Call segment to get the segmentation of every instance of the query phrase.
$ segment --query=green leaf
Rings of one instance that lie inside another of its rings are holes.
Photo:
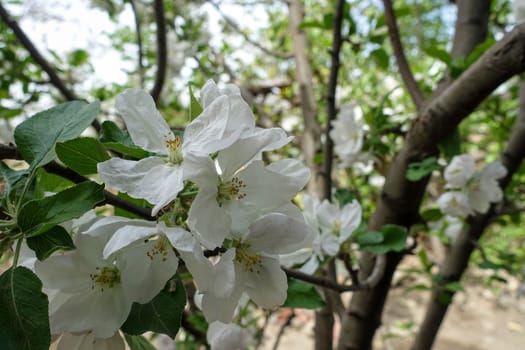
[[[495,39],[491,37],[488,37],[484,42],[477,45],[474,49],[468,56],[466,59],[466,67],[464,68],[467,68],[475,62],[488,50],[496,43]]]
[[[282,306],[285,307],[297,308],[312,309],[317,309],[325,306],[326,305],[324,301],[317,291],[314,286],[308,283],[294,279],[289,279],[288,283],[287,298]]]
[[[21,209],[18,218],[18,225],[22,230],[27,238],[42,234],[58,224],[79,217],[86,212],[91,209],[98,203],[104,200],[103,186],[89,181],[77,185],[51,196],[40,199],[32,200],[26,203]]]
[[[443,214],[440,209],[436,208],[431,208],[433,209],[428,209],[424,211],[421,213],[421,217],[427,222],[431,222],[440,220],[443,216]]]
[[[27,238],[27,244],[35,253],[38,259],[38,260],[42,261],[46,259],[54,252],[58,250],[71,250],[76,248],[69,233],[61,226],[54,226],[46,232],[40,235],[33,237]]]
[[[441,166],[439,165],[436,157],[429,157],[420,162],[410,163],[407,170],[406,177],[409,181],[418,181],[431,174],[435,170],[441,169]]]
[[[106,121],[102,123],[101,130],[100,142],[102,142],[106,148],[137,159],[141,159],[148,156],[148,152],[136,146],[133,142],[128,132],[120,129],[116,124],[110,121]]]
[[[504,265],[491,262],[491,261],[486,260],[482,262],[478,265],[478,266],[483,269],[492,269],[497,270],[502,269],[505,267]]]
[[[183,285],[178,277],[174,277],[173,279],[169,280],[164,289],[152,300],[146,304],[133,303],[131,311],[126,321],[121,328],[126,334],[139,335],[149,331],[165,334],[174,338],[180,327],[181,318],[186,302],[186,293]]]
[[[456,281],[457,282],[453,282],[447,283],[444,287],[444,289],[449,291],[454,292],[462,291],[463,289],[461,283]]]
[[[191,86],[189,86],[190,102],[189,110],[190,116],[190,121],[194,120],[196,118],[202,113],[203,109],[199,102],[198,101],[195,97],[192,90]]]
[[[369,231],[359,235],[358,240],[357,240],[360,245],[372,245],[382,243],[384,240],[383,233],[378,231]]]
[[[428,47],[423,47],[423,51],[429,56],[443,62],[444,63],[448,66],[450,66],[452,61],[452,57],[451,57],[450,53],[445,50],[435,47],[432,46]]]
[[[18,266],[14,270],[12,268],[4,272],[0,277],[0,342],[2,350],[48,350],[50,345],[51,338],[49,328],[48,301],[47,297],[42,291],[42,284],[36,275],[27,268]]]
[[[89,56],[88,52],[82,49],[77,49],[70,53],[68,58],[69,64],[73,66],[74,67],[78,67],[82,65],[88,61]]]
[[[28,173],[27,169],[21,170],[14,170],[7,166],[4,162],[0,161],[0,178],[4,179],[6,187],[5,190],[6,194],[9,194],[11,191],[20,181],[26,177]]]
[[[461,154],[461,139],[460,135],[459,128],[455,128],[453,132],[449,134],[438,143],[438,147],[440,151],[445,157],[448,160],[452,159],[456,155]]]
[[[389,57],[385,50],[381,48],[378,48],[370,53],[372,57],[372,58],[380,68],[386,70],[389,66]]]
[[[93,138],[85,137],[80,137],[61,143],[57,143],[55,150],[60,160],[71,169],[82,175],[97,174],[97,163],[110,159],[110,158],[104,146],[100,142]]]
[[[35,198],[41,198],[45,197],[49,193],[55,193],[60,192],[70,187],[76,185],[71,181],[63,178],[63,177],[50,173],[46,172],[43,168],[37,170],[35,190]]]
[[[377,254],[384,254],[391,251],[395,251],[398,252],[404,249],[408,235],[406,228],[396,225],[389,224],[383,226],[380,231],[370,231],[374,233],[374,237],[370,236],[366,239],[364,243],[360,243],[360,250],[366,251]],[[382,234],[383,240],[379,242],[378,233]]]
[[[347,189],[342,188],[338,188],[340,189],[337,189],[334,195],[334,197],[338,200],[339,204],[341,207],[351,202],[356,198],[355,194],[351,191]]]
[[[156,350],[156,349],[144,336],[140,335],[134,335],[124,334],[125,338],[126,341],[130,349],[131,350]]]
[[[33,170],[50,162],[55,158],[55,143],[72,139],[80,135],[92,122],[100,111],[100,104],[98,101],[90,104],[78,101],[67,102],[36,114],[16,127],[14,134],[15,140],[19,151],[23,157],[30,165],[30,170]]]

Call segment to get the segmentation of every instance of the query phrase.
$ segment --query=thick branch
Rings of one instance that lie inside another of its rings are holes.
[[[323,179],[320,175],[321,171],[320,167],[315,162],[315,156],[320,148],[320,140],[321,130],[317,118],[317,103],[313,87],[314,82],[311,65],[308,55],[308,50],[309,44],[306,34],[300,26],[303,19],[304,11],[300,0],[289,0],[289,29],[292,40],[296,67],[296,78],[299,85],[299,93],[304,129],[301,139],[301,147],[306,165],[311,169],[312,173],[308,186],[308,191],[314,193],[319,193],[322,188],[322,183]]]
[[[450,304],[441,302],[445,299],[452,300],[455,292],[445,289],[445,285],[451,282],[459,281],[466,269],[473,250],[479,246],[478,241],[496,214],[494,205],[491,210],[485,214],[469,218],[467,231],[462,232],[445,258],[440,271],[441,281],[435,288],[431,296],[424,319],[414,343],[413,350],[424,350],[431,349],[443,320]],[[507,176],[499,182],[503,189],[510,181],[511,177],[515,173],[525,157],[525,82],[520,83],[520,111],[518,119],[512,131],[507,145],[501,156],[501,161],[508,171]]]
[[[405,55],[401,41],[395,15],[392,4],[392,0],[383,0],[385,18],[389,33],[390,39],[394,53],[401,77],[418,111],[423,106],[425,98],[417,82],[416,82]]]
[[[447,135],[493,91],[501,84],[515,75],[525,71],[525,25],[519,25],[489,50],[443,92],[422,109],[407,135],[405,143],[391,166],[376,210],[369,223],[369,229],[379,229],[386,224],[395,224],[408,227],[417,220],[418,212],[428,179],[415,182],[408,181],[405,176],[409,163],[420,161],[437,153],[437,144]],[[401,254],[393,253],[387,255],[386,269],[383,277],[376,288],[370,291],[357,294],[352,299],[351,304],[343,323],[344,331],[340,340],[339,349],[368,349],[379,322],[395,267],[401,258]],[[363,273],[368,275],[373,264],[373,257],[364,253],[361,263]]]
[[[166,76],[167,58],[167,50],[166,27],[164,5],[163,0],[155,0],[154,3],[156,26],[157,55],[157,68],[154,85],[150,93],[157,104],[163,88]]]

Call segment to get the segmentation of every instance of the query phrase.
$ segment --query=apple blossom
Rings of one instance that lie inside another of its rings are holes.
[[[335,145],[334,150],[341,162],[343,167],[349,167],[356,161],[362,148],[365,129],[365,125],[360,117],[356,115],[356,106],[350,105],[342,105],[337,119],[331,122],[332,128],[330,132],[330,136]]]
[[[97,217],[90,222],[81,226],[80,231],[73,236],[77,250],[52,256],[44,261],[35,263],[36,271],[50,297],[49,307],[51,331],[54,334],[65,332],[91,332],[97,338],[111,337],[120,327],[127,318],[133,302],[145,303],[151,300],[164,286],[167,281],[177,270],[178,260],[166,239],[162,237],[156,223],[140,220],[115,217]],[[145,234],[156,239],[136,241],[124,246],[119,236],[139,237]],[[117,242],[112,245],[107,244],[112,242]]]
[[[203,88],[203,99],[205,107],[202,113],[186,127],[183,138],[174,134],[156,108],[152,97],[145,91],[138,89],[130,89],[117,96],[116,107],[123,118],[134,144],[155,155],[137,161],[114,158],[98,164],[99,174],[108,187],[127,193],[132,197],[145,199],[154,205],[152,214],[156,215],[160,209],[175,199],[184,186],[183,181],[188,178],[195,169],[184,165],[184,158],[189,154],[210,154],[229,146],[238,139],[243,132],[256,126],[252,112],[239,93],[234,93],[231,88],[228,95],[221,94],[213,82],[209,81]]]
[[[207,340],[210,345],[212,350],[243,350],[247,348],[251,340],[251,337],[246,330],[235,324],[227,324],[217,321],[210,323],[207,332]]]
[[[475,163],[473,158],[468,154],[463,154],[461,155],[454,156],[449,165],[445,169],[444,173],[444,177],[447,183],[447,187],[454,188],[460,188],[464,186],[467,182],[473,175],[475,171]]]
[[[62,334],[56,346],[56,350],[124,350],[126,347],[123,339],[119,332],[115,332],[113,336],[106,338],[96,338],[93,333],[88,333],[78,334],[66,333]]]

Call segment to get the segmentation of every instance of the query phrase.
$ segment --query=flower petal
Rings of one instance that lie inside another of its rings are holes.
[[[166,141],[175,138],[168,125],[156,108],[154,100],[146,91],[138,89],[130,89],[118,95],[116,99],[116,108],[124,120],[133,142],[138,146],[148,151],[164,155],[169,154],[166,145]]]
[[[274,258],[263,256],[262,259],[262,266],[257,273],[246,271],[238,264],[236,264],[236,274],[244,283],[245,291],[257,305],[264,308],[272,308],[281,305],[285,302],[287,294],[287,280],[285,272],[280,268],[279,260]]]
[[[204,108],[208,107],[211,103],[219,97],[223,95],[229,96],[230,95],[240,95],[240,89],[235,85],[231,84],[227,84],[224,89],[219,89],[215,82],[210,79],[205,84],[201,89],[201,99],[202,107]]]
[[[56,350],[125,350],[124,340],[118,331],[110,338],[96,338],[93,333],[75,334],[67,333],[63,333],[57,345]]]
[[[290,218],[283,214],[276,213],[272,213],[261,217],[253,223],[250,227],[249,233],[245,236],[243,240],[249,243],[252,250],[256,252],[263,252],[267,254],[284,254],[291,253],[297,250],[305,247],[313,241],[313,236],[309,234],[310,231],[308,226],[302,222]]]

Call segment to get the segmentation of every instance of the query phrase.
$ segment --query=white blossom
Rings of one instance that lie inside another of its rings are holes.
[[[334,150],[341,162],[341,166],[346,167],[350,167],[359,157],[363,144],[365,128],[362,118],[359,117],[356,112],[356,107],[352,105],[342,105],[337,119],[331,122],[332,128],[330,132],[330,137],[334,143]]]
[[[251,336],[246,330],[235,324],[231,323],[228,324],[217,321],[210,323],[207,332],[207,340],[210,345],[212,350],[245,350],[248,346],[251,340]]]
[[[447,187],[454,188],[461,188],[465,186],[467,182],[473,175],[475,171],[475,162],[473,158],[468,154],[461,154],[463,155],[454,156],[449,165],[445,169],[444,173],[444,177],[447,183]]]

